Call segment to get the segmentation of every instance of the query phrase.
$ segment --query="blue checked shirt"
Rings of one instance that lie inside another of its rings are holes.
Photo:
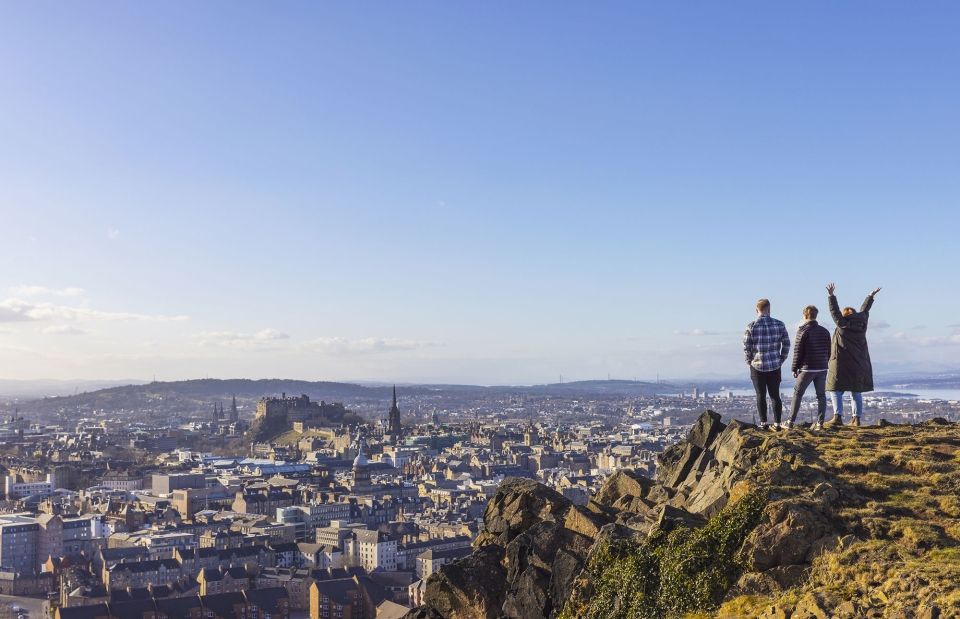
[[[743,346],[746,362],[753,368],[762,373],[779,369],[788,357],[790,346],[790,339],[786,329],[784,323],[765,314],[749,324],[746,329],[743,340]]]

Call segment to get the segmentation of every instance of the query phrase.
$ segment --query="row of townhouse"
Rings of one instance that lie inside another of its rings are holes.
[[[153,598],[116,602],[106,602],[85,606],[58,608],[54,619],[288,619],[290,614],[289,599],[286,590],[281,588],[269,588],[203,595],[163,598]]]
[[[128,557],[111,564],[105,562],[102,575],[104,586],[109,590],[145,587],[150,584],[156,585],[163,584],[171,585],[194,580],[201,570],[214,570],[237,567],[254,570],[264,567],[274,567],[277,563],[277,551],[270,546],[252,545],[236,548],[219,549],[210,547],[206,548],[175,550],[173,558],[167,559],[143,559],[141,555],[132,560]],[[281,553],[286,563],[290,560],[286,553],[296,553],[296,546],[292,549],[282,548]]]

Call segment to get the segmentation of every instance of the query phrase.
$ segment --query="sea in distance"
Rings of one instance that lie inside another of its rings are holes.
[[[890,386],[881,386],[875,389],[874,393],[888,394],[888,397],[898,397],[921,400],[931,400],[960,401],[960,389],[900,389]],[[727,391],[732,392],[734,396],[755,396],[754,391],[750,389],[726,389],[717,393],[723,396]],[[792,391],[793,381],[785,378],[780,389],[787,395]],[[677,395],[675,394],[663,394],[667,395]]]

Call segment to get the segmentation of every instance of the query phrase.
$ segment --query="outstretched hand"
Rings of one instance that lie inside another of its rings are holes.
[[[873,296],[874,296],[881,291],[882,288],[878,287],[870,293],[871,298]]]
[[[826,287],[826,289],[829,295],[832,296],[834,295],[835,287],[835,283],[829,283]]]

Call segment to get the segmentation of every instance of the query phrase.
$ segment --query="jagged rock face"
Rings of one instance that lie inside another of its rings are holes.
[[[879,516],[897,514],[902,508],[879,509],[869,494],[877,490],[860,487],[844,474],[845,452],[830,435],[816,435],[798,430],[784,437],[735,420],[725,426],[717,414],[707,410],[693,427],[687,440],[662,453],[655,480],[630,471],[617,471],[585,507],[575,506],[557,492],[530,480],[512,479],[503,482],[484,514],[485,531],[476,539],[474,555],[443,567],[426,582],[425,606],[410,613],[408,619],[512,618],[543,619],[566,617],[627,617],[631,611],[623,600],[599,614],[589,606],[595,592],[598,565],[590,560],[614,542],[662,539],[673,531],[711,530],[712,523],[745,496],[765,495],[766,505],[738,540],[741,574],[728,581],[726,615],[794,619],[802,617],[960,617],[960,553],[949,555],[956,583],[945,586],[919,574],[898,578],[900,590],[888,574],[875,576],[885,589],[867,592],[857,600],[840,599],[832,590],[813,587],[825,579],[819,557],[836,554],[855,570],[860,563],[876,565],[896,551],[870,546],[864,539],[888,536],[905,526]],[[884,466],[930,467],[953,499],[939,499],[943,511],[954,515],[931,533],[914,523],[905,537],[922,550],[948,539],[960,548],[960,426],[923,425],[935,438],[923,439],[896,426],[839,434],[855,446],[872,432],[889,433],[891,445],[914,439],[919,446],[899,460],[892,456],[880,463]],[[745,600],[770,602],[745,612],[735,605]],[[917,595],[916,609],[904,612],[903,602],[911,591]],[[956,600],[956,612],[942,606],[942,599]],[[787,591],[799,591],[787,602],[777,601]],[[877,600],[889,599],[888,609],[879,609]],[[861,519],[863,510],[880,515]],[[855,554],[860,547],[868,562]],[[883,433],[871,439],[883,443]]]
[[[511,478],[504,481],[493,498],[487,505],[484,515],[485,539],[505,546],[514,538],[542,520],[553,521],[564,516],[573,503],[553,490],[532,480],[517,478]]]
[[[486,508],[484,518],[485,530],[475,541],[476,551],[471,557],[445,566],[428,581],[425,593],[425,608],[413,612],[408,617],[456,619],[507,617],[544,618],[554,616],[569,596],[573,581],[583,568],[583,563],[604,521],[598,515],[572,503],[554,490],[531,480],[512,478],[504,482]]]
[[[804,564],[808,562],[808,553],[813,545],[834,534],[834,528],[827,515],[825,505],[812,502],[808,504],[784,501],[778,503],[767,510],[767,520],[757,527],[745,543],[744,553],[751,568],[756,571],[763,571],[778,567]]]
[[[690,431],[687,442],[702,449],[707,449],[713,442],[716,438],[726,427],[721,420],[721,416],[716,412],[708,410],[700,416]]]
[[[495,619],[501,616],[501,611],[504,601],[503,585],[506,573],[501,561],[503,548],[495,545],[490,545],[478,550],[468,557],[447,566],[432,577],[424,594],[425,610],[427,614],[419,615],[424,619],[438,617],[449,619]]]
[[[645,497],[656,484],[650,479],[630,470],[622,470],[616,472],[608,478],[601,489],[593,498],[593,504],[611,507],[625,497],[631,499]]]

